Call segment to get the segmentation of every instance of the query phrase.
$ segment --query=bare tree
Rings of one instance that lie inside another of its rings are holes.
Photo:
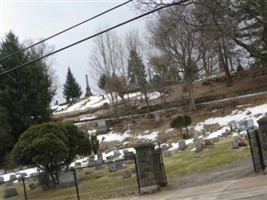
[[[190,18],[190,12],[191,10],[187,7],[179,8],[181,7],[174,7],[159,13],[159,15],[152,21],[148,24],[148,29],[151,35],[150,42],[157,48],[161,51],[169,55],[172,61],[176,66],[179,71],[182,75],[188,91],[189,97],[189,109],[195,110],[196,108],[194,93],[193,88],[193,81],[197,72],[198,68],[198,63],[201,57],[199,49],[200,47],[200,35],[198,32],[191,30],[193,29],[184,22],[184,17]]]
[[[200,14],[201,18],[210,19],[208,20],[202,20],[200,24],[201,27],[212,32],[216,31],[220,35],[220,43],[218,43],[218,48],[220,48],[221,52],[225,52],[229,51],[226,41],[232,40],[238,45],[244,49],[253,57],[262,61],[262,63],[267,63],[267,58],[266,54],[267,46],[267,16],[265,13],[267,6],[267,2],[262,0],[245,0],[241,1],[235,0],[231,1],[211,0],[196,0],[195,3],[198,7],[198,10],[201,10]],[[231,63],[230,59],[227,61]]]
[[[107,79],[104,88],[108,98],[110,98],[115,116],[118,118],[118,95],[113,89],[113,83],[112,79],[117,76],[116,75],[119,71],[119,67],[118,67],[120,62],[119,51],[118,52],[119,47],[118,43],[119,39],[116,33],[114,32],[108,32],[99,36],[94,40],[95,42],[95,47],[91,53],[89,64],[90,66],[88,67],[92,70],[90,70],[98,80],[103,75],[105,75]]]
[[[175,3],[183,5],[187,4],[191,2],[191,0],[137,0],[136,2],[135,0],[135,5],[136,9],[137,9],[144,12],[155,9],[159,7],[164,6]]]

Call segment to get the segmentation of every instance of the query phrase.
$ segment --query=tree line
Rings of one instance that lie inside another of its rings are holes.
[[[114,31],[105,34],[95,39],[95,45],[93,49],[90,53],[90,64],[89,68],[97,79],[99,87],[105,91],[110,97],[113,105],[115,116],[119,97],[124,101],[124,94],[133,89],[136,88],[143,92],[149,114],[149,103],[147,95],[148,88],[154,83],[159,91],[163,85],[171,81],[178,81],[183,83],[188,95],[188,105],[189,109],[193,110],[197,109],[195,99],[193,83],[196,79],[222,72],[226,75],[226,86],[230,87],[233,83],[231,76],[231,71],[235,70],[241,62],[246,63],[251,67],[258,66],[266,66],[266,62],[267,56],[266,52],[267,42],[266,26],[267,18],[265,11],[267,4],[264,0],[235,0],[231,1],[215,0],[181,0],[165,1],[149,0],[135,2],[135,7],[141,12],[145,12],[164,5],[172,3],[178,4],[158,12],[146,20],[146,30],[142,32],[142,35],[135,30],[131,30],[126,35],[121,35]],[[131,108],[131,104],[128,98],[128,102],[124,102],[124,105]]]

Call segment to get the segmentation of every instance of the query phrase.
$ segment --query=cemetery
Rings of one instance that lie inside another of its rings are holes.
[[[92,198],[118,196],[125,195],[134,195],[139,194],[134,161],[128,160],[127,165],[123,165],[123,163],[116,164],[116,162],[111,162],[107,164],[99,160],[95,160],[95,166],[76,168],[80,199],[86,199],[86,195]],[[184,146],[184,142],[181,142],[181,150],[175,151],[163,151],[163,157],[168,183],[166,186],[160,189],[163,190],[172,188],[175,184],[175,177],[179,178],[181,175],[189,173],[193,170],[198,171],[216,166],[220,162],[228,163],[236,159],[246,157],[250,154],[248,146],[242,147],[238,149],[232,149],[231,145],[232,139],[231,137],[226,137],[215,143],[214,148],[204,148],[200,151],[193,151],[197,147],[194,143],[186,145],[186,149]],[[71,199],[77,199],[76,195],[73,177],[71,173],[61,174],[59,179],[60,185],[57,190],[48,190],[40,186],[37,179],[31,178],[25,180],[27,193],[29,199],[40,199],[49,197],[49,198],[61,196],[63,198],[67,196]],[[12,185],[6,184],[1,184],[0,188],[8,194],[6,195],[17,195],[13,197],[9,197],[9,199],[24,199],[23,188],[21,184],[16,181]],[[141,182],[141,192],[145,193],[159,190],[157,181],[151,186],[150,181]],[[223,151],[228,154],[227,158],[223,157]],[[147,147],[150,148],[154,149],[153,145]],[[172,156],[165,156],[170,154]],[[152,163],[149,160],[148,163]],[[173,177],[170,179],[167,177]],[[153,169],[153,164],[151,170]]]

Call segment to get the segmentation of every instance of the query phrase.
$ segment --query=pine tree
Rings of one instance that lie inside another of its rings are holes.
[[[142,86],[146,84],[146,78],[145,67],[141,58],[137,53],[135,50],[131,50],[130,53],[130,55],[128,61],[128,74],[129,82],[134,85],[138,86]]]
[[[0,82],[0,107],[5,111],[6,115],[5,119],[6,123],[9,127],[7,133],[13,138],[11,147],[13,146],[20,136],[31,124],[42,123],[51,119],[50,103],[55,92],[52,88],[52,80],[48,72],[48,67],[44,61],[39,61],[1,77]],[[4,60],[0,63],[2,71],[6,71],[38,57],[40,52],[31,50],[25,52],[21,52],[9,58]],[[0,57],[2,58],[20,50],[23,48],[19,41],[17,36],[11,32],[9,32],[0,45]],[[1,122],[0,126],[2,126]]]
[[[107,75],[106,74],[102,74],[99,79],[98,82],[98,87],[103,90],[105,90],[107,79]]]
[[[71,102],[75,101],[75,99],[79,98],[82,94],[81,88],[79,84],[78,84],[71,71],[69,67],[68,69],[67,75],[66,80],[66,81],[63,87],[63,95],[67,102],[71,103]]]

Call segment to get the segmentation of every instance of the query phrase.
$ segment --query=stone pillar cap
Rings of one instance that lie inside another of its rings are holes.
[[[156,146],[152,143],[141,143],[143,144],[139,144],[134,147],[136,150],[139,149],[149,148],[153,148]]]
[[[259,124],[263,123],[267,123],[267,117],[263,117],[261,118],[257,121]]]

